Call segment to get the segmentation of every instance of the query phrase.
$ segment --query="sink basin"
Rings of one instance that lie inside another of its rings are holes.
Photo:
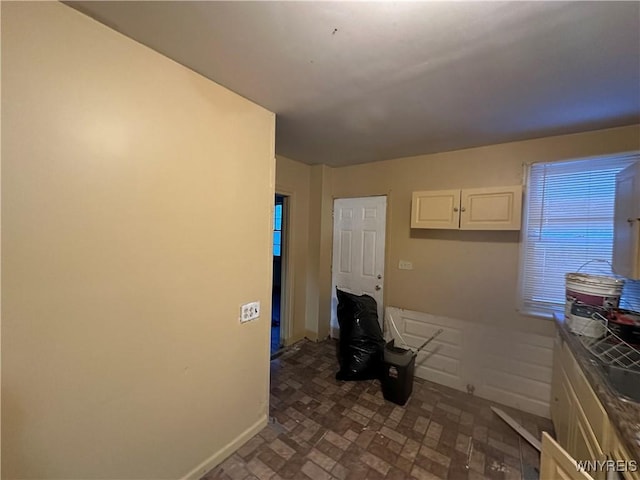
[[[623,400],[630,400],[640,404],[640,352],[626,344],[617,344],[605,341],[601,341],[589,347],[592,357],[589,362],[595,367],[601,369],[607,379],[609,384]],[[617,366],[614,362],[618,362]]]
[[[623,368],[610,365],[603,365],[602,367],[608,379],[610,384],[619,395],[626,398],[634,401],[640,403],[640,371]]]

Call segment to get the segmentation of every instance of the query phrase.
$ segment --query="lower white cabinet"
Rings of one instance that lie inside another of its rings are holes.
[[[554,346],[554,366],[552,376],[552,388],[551,415],[555,430],[557,440],[562,445],[566,447],[573,442],[574,423],[573,418],[570,414],[571,405],[573,400],[570,391],[570,386],[565,376],[564,369],[560,366],[556,364],[557,359],[561,358],[561,343],[556,342]]]
[[[629,462],[633,460],[619,440],[606,412],[600,401],[588,382],[567,344],[557,338],[554,347],[554,360],[551,391],[551,416],[556,433],[557,444],[573,463],[573,471],[577,470],[575,461],[598,462],[613,460]],[[541,479],[568,478],[566,479],[592,478],[599,480],[607,480],[607,468],[600,468],[589,472],[590,476],[585,477],[575,476],[543,476],[541,469]],[[624,480],[640,480],[640,472],[625,471],[620,473]],[[544,452],[544,441],[541,463],[549,453]]]
[[[633,459],[631,455],[620,441],[618,437],[615,434],[612,438],[610,449],[610,456],[612,459],[625,461],[629,465],[631,464],[630,460],[635,460],[635,472],[627,471],[621,472],[621,477],[625,480],[636,480],[640,479],[640,458]]]
[[[540,467],[540,480],[591,480],[591,477],[586,473],[576,468],[576,463],[574,459],[556,442],[545,432],[543,432],[542,442],[542,449]]]
[[[519,230],[521,226],[522,194],[522,185],[517,186],[429,191],[421,191],[413,192],[412,199],[411,228],[479,230]]]

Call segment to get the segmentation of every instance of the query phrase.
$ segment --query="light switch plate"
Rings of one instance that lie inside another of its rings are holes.
[[[413,265],[412,262],[404,260],[399,260],[398,268],[404,270],[411,270],[413,269]]]

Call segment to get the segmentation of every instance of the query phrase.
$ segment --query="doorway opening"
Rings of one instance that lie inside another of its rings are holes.
[[[275,197],[273,225],[273,271],[272,294],[271,335],[270,351],[272,356],[278,353],[283,345],[285,321],[284,309],[286,288],[285,289],[286,273],[287,246],[286,238],[288,197],[276,193]]]

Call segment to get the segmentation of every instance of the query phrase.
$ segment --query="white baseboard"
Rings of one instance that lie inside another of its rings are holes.
[[[213,454],[180,479],[183,480],[198,480],[209,471],[221,463],[266,426],[268,421],[266,413],[255,423],[224,447]]]
[[[319,340],[318,333],[310,330],[305,329],[304,334],[304,338],[308,338],[306,339],[316,342]]]

